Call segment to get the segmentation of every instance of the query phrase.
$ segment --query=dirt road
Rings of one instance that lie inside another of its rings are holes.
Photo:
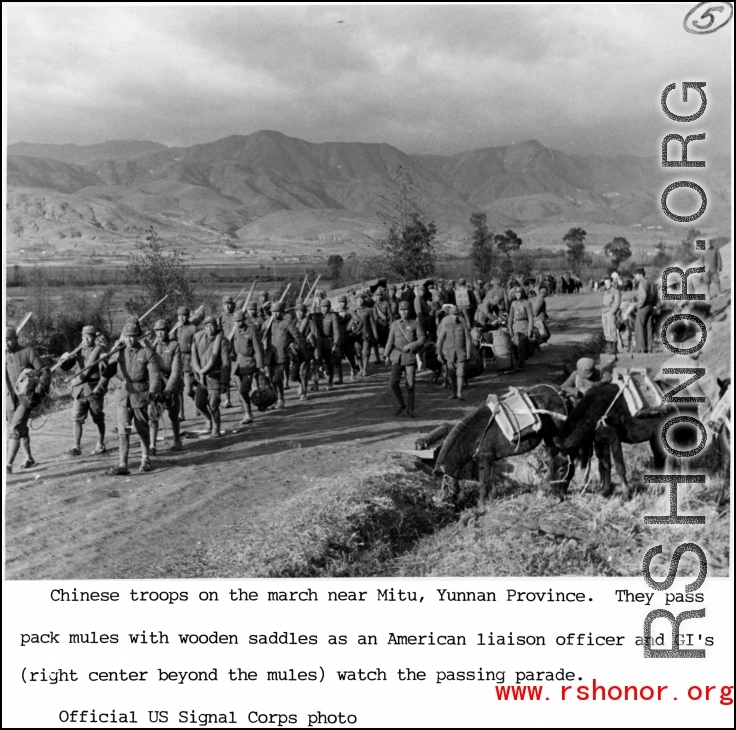
[[[600,332],[598,295],[568,295],[548,299],[553,336],[549,345],[529,361],[525,372],[500,375],[491,369],[470,383],[465,404],[448,399],[449,391],[429,383],[431,372],[420,375],[417,386],[417,419],[394,418],[387,367],[373,365],[371,377],[311,395],[306,404],[298,401],[295,388],[287,391],[286,410],[257,414],[252,426],[239,427],[240,409],[223,410],[223,439],[194,438],[185,440],[185,451],[174,454],[167,451],[171,438],[166,429],[152,473],[120,478],[104,476],[105,469],[117,462],[116,434],[108,434],[108,447],[114,447],[105,456],[89,456],[95,441],[95,429],[88,421],[81,459],[65,456],[72,443],[72,425],[68,409],[35,422],[31,437],[37,467],[8,476],[6,492],[6,577],[10,579],[184,577],[175,566],[182,552],[207,551],[223,534],[246,533],[276,505],[325,477],[348,479],[360,466],[386,464],[394,450],[412,448],[417,435],[430,431],[437,423],[460,418],[466,409],[482,403],[490,392],[504,392],[509,386],[562,381],[564,364],[574,362],[585,343]],[[114,406],[107,406],[108,429],[114,425]],[[183,426],[191,434],[201,425],[190,419]],[[132,447],[131,466],[137,467],[138,447]],[[193,414],[193,404],[187,401],[187,414]]]

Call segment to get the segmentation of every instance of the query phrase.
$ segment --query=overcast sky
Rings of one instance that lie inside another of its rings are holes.
[[[450,153],[535,138],[565,152],[656,155],[664,132],[705,133],[724,155],[729,153],[733,22],[715,33],[699,36],[683,31],[683,17],[697,3],[482,6],[152,6],[148,7],[3,3],[3,25],[7,35],[7,141],[90,144],[112,139],[143,139],[184,146],[269,128],[314,142],[333,141],[388,142],[407,152]],[[709,106],[697,129],[674,128],[659,108],[660,91],[670,82],[706,81]]]

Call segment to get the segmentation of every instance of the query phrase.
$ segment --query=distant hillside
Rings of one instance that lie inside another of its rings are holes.
[[[232,246],[289,240],[299,246],[319,241],[362,251],[383,231],[398,168],[408,173],[414,184],[414,196],[425,213],[437,223],[441,240],[449,244],[468,236],[470,214],[484,210],[494,228],[566,224],[626,226],[662,226],[656,191],[662,187],[661,170],[656,159],[567,155],[532,141],[450,155],[408,155],[385,143],[311,143],[269,130],[183,148],[170,148],[151,142],[117,141],[88,146],[17,143],[8,147],[8,246],[12,250],[65,245],[73,238],[77,249],[92,241],[104,247],[135,239],[150,225],[186,246],[195,243]],[[717,222],[729,220],[730,178],[727,170],[713,175],[714,200],[719,200]]]

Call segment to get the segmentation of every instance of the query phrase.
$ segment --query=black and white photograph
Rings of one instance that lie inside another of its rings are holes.
[[[328,578],[641,578],[643,553],[662,545],[651,566],[666,575],[671,554],[680,543],[698,543],[714,577],[730,575],[732,311],[731,289],[733,8],[730,3],[410,5],[67,4],[3,4],[5,169],[4,286],[6,411],[4,524],[5,580]],[[651,524],[643,518],[671,511],[670,482],[651,475],[680,474],[673,510],[707,516],[703,524]],[[686,551],[679,564],[680,575],[697,575],[699,555]]]

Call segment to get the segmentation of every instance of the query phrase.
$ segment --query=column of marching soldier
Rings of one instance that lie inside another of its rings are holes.
[[[335,312],[323,288],[310,292],[288,312],[283,301],[271,301],[268,291],[260,291],[257,301],[249,294],[244,303],[224,295],[220,315],[204,316],[203,307],[192,313],[186,306],[178,308],[176,325],[159,318],[145,336],[140,326],[145,317],[128,319],[118,342],[106,352],[104,338],[92,325],[82,328],[82,342],[73,353],[65,353],[53,368],[46,367],[31,346],[20,347],[15,328],[6,328],[6,414],[8,422],[7,473],[11,473],[19,448],[24,452],[21,468],[33,467],[28,425],[34,409],[48,391],[53,369],[72,371],[74,445],[68,454],[81,457],[83,425],[89,415],[98,432],[93,454],[106,454],[104,400],[111,378],[119,380],[114,392],[119,443],[119,462],[106,473],[127,476],[131,431],[138,433],[141,449],[140,472],[150,471],[162,415],[167,414],[173,437],[171,451],[182,451],[181,425],[186,397],[192,400],[212,439],[221,436],[221,407],[232,408],[231,391],[234,383],[243,413],[242,425],[253,422],[251,396],[258,387],[272,388],[276,395],[275,409],[284,409],[284,392],[294,380],[302,402],[326,380],[327,391],[343,383],[343,360],[348,360],[351,380],[369,376],[370,355],[390,368],[390,387],[397,401],[395,415],[415,416],[415,374],[426,368],[425,357],[431,347],[445,373],[445,386],[452,388],[451,398],[463,399],[465,364],[471,357],[471,327],[489,328],[507,325],[520,354],[518,362],[523,369],[525,339],[532,336],[536,322],[547,320],[543,283],[532,307],[523,287],[511,279],[504,287],[496,277],[486,284],[479,280],[473,285],[462,278],[413,286],[407,284],[350,291],[338,297]],[[406,399],[400,385],[405,378]]]

